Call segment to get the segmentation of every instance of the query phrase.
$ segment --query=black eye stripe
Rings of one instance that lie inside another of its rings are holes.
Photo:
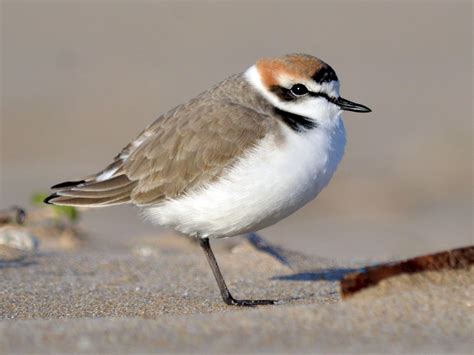
[[[325,93],[321,92],[311,92],[311,90],[308,94],[313,97],[322,97],[326,99],[328,101],[332,103],[336,103],[337,98],[336,97],[332,97]]]
[[[283,101],[293,101],[297,99],[297,97],[291,93],[290,89],[288,89],[284,87],[276,85],[270,87],[270,91],[276,95]]]
[[[288,101],[286,102],[295,101],[308,95],[314,97],[322,97],[329,101],[329,102],[334,103],[337,99],[336,97],[332,97],[322,92],[316,92],[308,91],[308,93],[303,96],[297,96],[292,93],[291,90],[281,86],[275,85],[271,87],[270,86],[270,91],[276,95],[283,101]]]

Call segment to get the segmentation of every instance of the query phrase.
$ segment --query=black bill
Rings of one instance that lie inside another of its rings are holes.
[[[371,112],[371,109],[363,105],[353,102],[352,102],[341,97],[338,97],[338,98],[334,100],[334,103],[339,106],[342,110],[365,113],[370,112]]]

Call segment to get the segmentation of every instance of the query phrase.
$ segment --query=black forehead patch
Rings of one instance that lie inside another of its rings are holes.
[[[316,81],[316,82],[320,84],[325,82],[336,81],[338,80],[337,76],[334,70],[328,65],[326,65],[319,69],[313,74],[312,79]]]

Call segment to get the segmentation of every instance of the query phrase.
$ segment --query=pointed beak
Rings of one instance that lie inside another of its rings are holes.
[[[333,102],[337,105],[343,110],[348,111],[359,112],[364,113],[371,112],[371,109],[361,104],[356,103],[345,99],[341,97],[339,97]]]

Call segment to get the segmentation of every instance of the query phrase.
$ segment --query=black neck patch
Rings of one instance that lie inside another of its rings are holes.
[[[318,127],[317,123],[309,118],[296,114],[285,111],[278,108],[274,107],[274,110],[277,116],[281,118],[291,129],[297,132],[300,132]]]

